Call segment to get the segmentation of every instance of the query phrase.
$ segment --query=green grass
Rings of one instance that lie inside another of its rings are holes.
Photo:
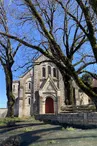
[[[4,126],[8,125],[8,123],[14,122],[14,123],[18,122],[22,121],[21,122],[25,121],[26,122],[35,122],[36,121],[34,117],[29,117],[31,118],[25,117],[21,118],[17,117],[13,117],[15,118],[0,118],[0,126]]]
[[[72,127],[67,127],[66,130],[70,131],[74,131],[76,129]]]
[[[21,119],[16,117],[14,118],[0,118],[0,126],[4,126],[8,124],[10,122],[16,122],[21,121]]]

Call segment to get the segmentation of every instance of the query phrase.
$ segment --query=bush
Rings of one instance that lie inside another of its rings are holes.
[[[15,137],[11,137],[7,139],[4,141],[3,142],[1,145],[2,146],[20,146],[20,144],[21,138],[18,136],[13,136]]]
[[[94,105],[90,104],[88,105],[76,105],[78,106],[74,105],[75,106],[69,105],[64,107],[64,106],[61,107],[61,111],[64,112],[89,112],[87,111],[92,112],[96,111],[96,107]]]
[[[19,118],[3,118],[1,119],[0,120],[0,126],[6,126],[10,127],[11,126],[15,126],[16,122],[20,122],[22,120]]]

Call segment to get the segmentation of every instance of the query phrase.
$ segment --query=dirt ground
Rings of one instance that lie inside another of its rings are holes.
[[[19,136],[20,138],[20,140],[21,146],[96,146],[97,144],[97,129],[82,130],[82,129],[67,128],[66,129],[59,125],[54,125],[46,124],[42,122],[36,121],[31,119],[31,120],[26,121],[22,122],[16,123],[16,126],[10,127],[4,127],[0,126],[0,144],[6,139],[13,136]]]

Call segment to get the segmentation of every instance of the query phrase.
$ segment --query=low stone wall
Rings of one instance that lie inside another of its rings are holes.
[[[97,112],[87,112],[85,113],[66,113],[55,115],[50,114],[46,115],[37,115],[34,117],[38,120],[47,121],[51,121],[52,123],[54,122],[62,124],[74,125],[87,126],[93,126],[93,125],[97,126]]]
[[[55,123],[58,119],[58,117],[56,115],[52,114],[47,114],[49,115],[43,114],[44,115],[40,114],[42,115],[35,115],[35,119],[38,120],[47,122],[45,121],[49,122],[47,121],[53,121],[51,122],[55,121]]]
[[[2,118],[6,117],[7,112],[7,108],[0,108],[0,118]]]

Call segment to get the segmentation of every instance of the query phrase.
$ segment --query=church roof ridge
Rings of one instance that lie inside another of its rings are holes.
[[[34,69],[32,68],[31,68],[27,71],[21,76],[18,78],[23,78],[26,74],[32,70]]]
[[[34,62],[40,58],[42,56],[46,56],[42,54],[40,54],[34,61]],[[49,52],[50,48],[49,48],[45,51]]]
[[[18,80],[13,80],[13,83],[18,83],[20,81]]]

